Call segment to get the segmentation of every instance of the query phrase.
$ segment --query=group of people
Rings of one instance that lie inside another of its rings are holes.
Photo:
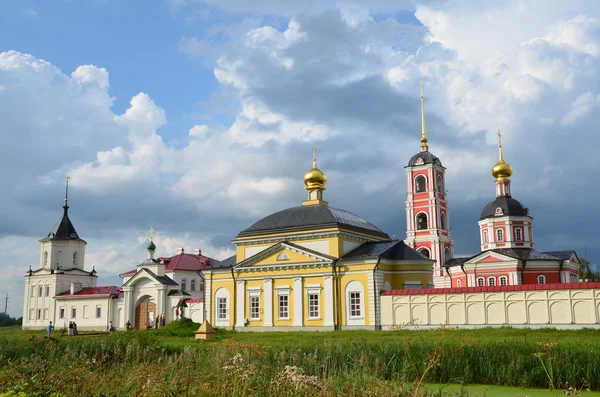
[[[74,336],[78,335],[77,326],[77,325],[74,321],[70,321],[68,327],[68,336]],[[54,326],[52,321],[50,321],[46,328],[46,335],[49,337],[54,329]]]
[[[154,322],[154,328],[156,329],[161,328],[165,326],[165,314],[163,313],[159,315],[158,315],[155,321]]]

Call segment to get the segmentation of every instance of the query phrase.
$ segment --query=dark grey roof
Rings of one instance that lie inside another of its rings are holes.
[[[447,267],[459,266],[463,264],[467,261],[473,257],[455,257],[457,258],[452,258],[445,262],[444,266]]]
[[[63,206],[64,211],[61,218],[44,240],[81,240],[68,216],[68,205]]]
[[[493,201],[487,204],[484,208],[479,219],[483,219],[498,216],[505,216],[509,215],[516,216],[529,216],[529,211],[518,201],[510,197],[506,197],[502,196],[497,198]],[[496,215],[495,211],[499,206],[502,210],[502,215]]]
[[[408,165],[409,167],[414,166],[426,164],[436,164],[442,166],[442,164],[439,158],[427,150],[416,154],[410,158]],[[422,159],[424,163],[420,164],[417,164],[417,159]]]
[[[319,228],[336,227],[367,233],[371,235],[385,238],[389,238],[388,235],[369,222],[362,218],[349,212],[324,205],[311,205],[290,208],[270,215],[262,219],[243,231],[239,233],[238,237],[243,237],[271,233],[289,231],[299,231]]]
[[[156,259],[150,259],[148,258],[143,262],[136,266],[139,266],[137,267],[152,266],[159,265],[164,266],[164,263],[162,263]]]
[[[391,240],[393,241],[373,242],[368,242],[363,244],[345,255],[341,258],[342,260],[351,259],[363,259],[376,258],[394,260],[427,260],[429,259],[418,252],[406,244],[401,240]]]
[[[179,290],[171,290],[170,292],[169,290],[168,296],[172,297],[173,296],[190,296],[192,295],[186,292],[187,291]]]
[[[463,264],[463,263],[483,254],[489,252],[494,252],[517,259],[526,261],[537,260],[561,260],[561,257],[553,255],[554,253],[563,252],[572,252],[574,251],[542,252],[527,248],[501,248],[497,249],[493,249],[484,251],[470,257],[456,258],[451,259],[444,264],[445,267],[451,267]]]
[[[234,255],[230,257],[210,266],[209,269],[214,268],[228,268],[232,267],[237,263],[236,259],[236,255]]]
[[[547,251],[542,253],[558,258],[562,260],[569,260],[574,253],[577,257],[575,250],[561,250],[559,251]]]

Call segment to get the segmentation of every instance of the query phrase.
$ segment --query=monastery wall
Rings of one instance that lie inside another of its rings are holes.
[[[571,328],[600,327],[600,281],[591,283],[573,283],[534,285],[519,285],[504,287],[481,287],[383,291],[381,295],[381,323],[383,330],[411,324],[424,328],[437,327],[444,325],[468,328],[509,326],[534,328],[541,327]]]

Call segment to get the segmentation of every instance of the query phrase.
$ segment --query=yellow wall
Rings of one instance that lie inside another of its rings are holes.
[[[303,322],[304,326],[322,326],[325,321],[325,309],[324,280],[324,276],[317,276],[315,277],[307,277],[303,278],[303,289],[302,293],[303,299]],[[319,319],[309,319],[308,300],[308,294],[305,288],[309,285],[316,285],[318,284],[321,288],[319,298]]]
[[[284,265],[288,264],[297,263],[316,262],[315,259],[298,253],[290,250],[281,250],[272,255],[265,258],[251,265],[253,266],[272,265]],[[277,260],[277,258],[281,253],[285,253],[289,256],[289,260]]]
[[[293,322],[294,295],[293,292],[293,278],[292,277],[288,278],[279,278],[273,279],[273,321],[274,326],[292,326]],[[288,299],[288,310],[289,320],[280,320],[278,317],[278,303],[277,287],[282,287],[287,285],[290,289]]]
[[[363,297],[362,295],[364,313],[365,325],[370,325],[370,314],[369,301],[370,293],[372,296],[372,288],[370,288],[368,280],[368,273],[353,273],[347,274],[341,273],[339,276],[339,284],[340,288],[339,293],[339,300],[341,313],[340,318],[342,327],[343,326],[347,325],[347,315],[348,297],[346,293],[347,284],[353,281],[357,281],[361,283],[363,287]],[[365,269],[365,266],[360,266],[364,269]]]

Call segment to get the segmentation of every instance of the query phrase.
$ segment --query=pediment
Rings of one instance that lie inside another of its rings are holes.
[[[292,243],[285,242],[281,242],[246,259],[235,266],[235,268],[268,267],[280,267],[295,266],[301,264],[328,264],[337,259],[330,256]]]
[[[464,264],[475,264],[492,263],[513,262],[517,259],[495,252],[484,252],[479,255],[472,258]]]

